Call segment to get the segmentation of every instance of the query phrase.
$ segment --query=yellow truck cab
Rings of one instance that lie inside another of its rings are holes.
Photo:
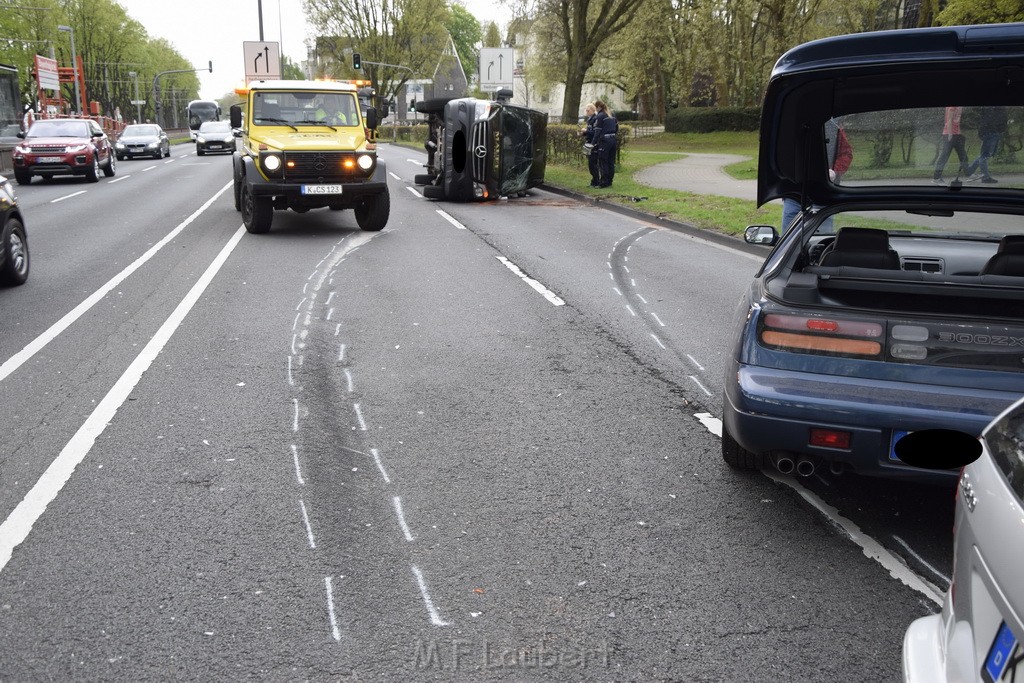
[[[380,231],[387,223],[391,209],[384,162],[378,160],[373,135],[378,123],[377,111],[372,107],[361,110],[356,85],[326,81],[287,80],[283,81],[254,81],[238,93],[246,95],[245,103],[230,107],[231,124],[241,139],[240,149],[233,154],[233,169],[235,208],[241,212],[246,229],[252,233],[265,233],[270,230],[274,211],[289,209],[302,213],[314,208],[353,209],[359,228],[368,231]]]

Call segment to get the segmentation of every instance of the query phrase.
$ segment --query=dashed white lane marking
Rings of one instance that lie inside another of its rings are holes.
[[[414,188],[410,186],[406,186],[406,189],[419,198],[423,198],[423,195],[418,191]]]
[[[705,387],[696,376],[690,374],[689,379],[692,381],[708,396],[712,396],[712,392]]]
[[[336,617],[333,595],[332,582],[332,577],[325,577],[325,584],[327,599],[327,604],[329,620],[332,636],[336,642],[340,642],[340,632]]]
[[[458,229],[464,230],[468,229],[463,225],[446,212],[439,209],[435,211],[440,215],[446,220]]]
[[[214,203],[233,184],[230,182],[225,185],[199,208],[141,256],[123,270],[12,357],[0,365],[0,381],[2,381],[43,348],[94,306],[116,287],[149,260]]]
[[[375,463],[383,478],[386,483],[390,484],[391,480],[388,474],[385,469],[379,454],[378,450],[375,448],[371,448],[371,453],[374,459]]]
[[[298,432],[299,428],[299,405],[297,399],[293,399],[293,432]]]
[[[633,317],[637,317],[637,314],[631,306],[627,304],[625,307]]]
[[[415,540],[406,522],[403,511],[400,496],[394,496],[392,500],[396,516],[400,527],[406,540],[410,542]]]
[[[168,164],[174,163],[175,159],[167,159],[169,160],[165,160],[164,163],[165,165]]]
[[[661,320],[656,313],[652,312],[649,315],[662,327],[666,326],[664,322],[661,321]]]
[[[299,500],[303,519],[306,529],[308,542],[311,549],[316,549],[316,545],[306,507],[302,499]]]
[[[704,372],[705,368],[691,355],[687,352],[686,356],[696,368],[702,372]]]
[[[565,305],[565,301],[549,290],[536,280],[528,276],[516,265],[503,256],[495,257],[506,266],[511,271],[551,303],[556,306],[560,306]]]
[[[142,168],[142,172],[147,172],[156,168],[158,167],[155,165],[154,165],[143,169]]]
[[[855,523],[841,516],[835,508],[830,506],[809,490],[795,484],[790,479],[770,470],[766,469],[761,472],[772,480],[790,487],[845,533],[849,539],[861,547],[864,554],[882,565],[892,577],[926,596],[938,605],[942,605],[942,592],[934,585],[918,576],[904,563],[873,539],[863,533]],[[694,416],[713,434],[721,438],[722,434],[722,421],[707,413],[698,413]]]
[[[436,626],[448,626],[449,622],[442,620],[430,597],[423,575],[419,568],[413,564],[412,570],[420,590],[421,594],[426,606],[431,623]]]
[[[339,356],[338,358],[339,362],[343,362],[345,359],[346,344],[341,344],[339,350]]]
[[[0,572],[12,558],[13,550],[27,538],[34,524],[58,494],[108,425],[113,422],[118,410],[203,294],[246,232],[241,226],[223,248],[211,264],[122,375],[34,485],[0,526]]]
[[[107,181],[107,184],[113,184],[127,179],[133,176],[129,175],[131,174],[127,175],[123,175],[116,178],[112,180]]]
[[[662,349],[668,349],[656,334],[652,333],[650,335],[655,341]]]
[[[353,406],[359,425],[359,431],[367,431],[367,425],[364,419],[361,411],[360,404],[354,402]]]
[[[403,179],[398,175],[393,172],[389,171],[388,170],[388,174],[396,180],[402,181],[401,180]]]
[[[288,356],[287,363],[287,374],[288,382],[290,386],[294,386],[294,380],[292,372],[292,356]]]
[[[72,193],[68,195],[63,196],[50,201],[50,203],[57,203],[73,197],[81,195],[87,192],[86,190],[80,190],[80,191]]]
[[[406,161],[407,161],[421,167],[423,166],[423,164],[422,160],[419,160],[411,158],[407,158]]]
[[[347,368],[344,369],[344,374],[346,378],[347,386],[347,392],[352,393],[354,389],[353,378],[351,371]]]
[[[292,443],[291,448],[293,456],[294,463],[296,476],[297,481],[300,486],[304,486],[305,482],[302,475],[298,454],[297,446]]]

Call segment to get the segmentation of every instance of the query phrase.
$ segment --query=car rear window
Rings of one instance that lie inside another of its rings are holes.
[[[1006,413],[987,430],[984,436],[993,459],[1005,476],[1010,486],[1020,500],[1024,501],[1024,402]]]

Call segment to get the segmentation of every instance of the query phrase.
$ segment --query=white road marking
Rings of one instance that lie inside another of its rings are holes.
[[[378,450],[375,448],[371,448],[371,453],[378,468],[386,484],[391,482],[391,481],[389,476],[385,469],[379,454]]]
[[[297,432],[299,429],[299,405],[297,399],[293,399],[293,406],[294,410],[293,415],[293,432]]]
[[[418,191],[414,188],[410,186],[406,186],[406,189],[419,198],[423,198],[423,195]]]
[[[116,178],[107,182],[107,184],[113,184],[127,179],[133,176],[129,175],[131,174],[127,175],[123,175]]]
[[[245,228],[240,226],[211,264],[118,380],[35,484],[0,526],[0,572],[12,558],[13,550],[27,538],[34,524],[55,498],[93,446],[96,440],[113,420],[118,410],[205,291],[245,233]]]
[[[87,192],[86,190],[80,190],[80,191],[72,193],[68,195],[51,200],[50,203],[57,203],[73,197],[78,196]]]
[[[360,431],[367,431],[367,426],[364,420],[359,403],[354,403],[353,405],[357,418],[359,425]]]
[[[344,369],[344,373],[346,378],[347,384],[347,392],[352,393],[354,389],[353,382],[353,378],[350,369],[346,367]]]
[[[627,304],[625,307],[633,317],[636,317],[637,315],[632,306]]]
[[[43,348],[93,307],[111,291],[150,259],[216,201],[233,183],[228,183],[198,209],[141,256],[30,343],[0,366],[0,381],[2,381]]]
[[[405,520],[400,497],[395,495],[392,500],[396,516],[400,527],[406,540],[409,542],[413,542],[415,540]]]
[[[652,312],[650,314],[654,319],[660,326],[665,327],[665,323],[661,321],[661,320],[656,313]]]
[[[307,511],[304,501],[299,499],[303,520],[304,521],[307,533],[308,542],[311,549],[316,549],[316,546]]]
[[[566,302],[549,290],[536,280],[528,276],[516,265],[503,256],[497,256],[496,258],[531,287],[551,303],[556,306],[564,306]]]
[[[340,642],[340,633],[336,618],[332,586],[332,578],[328,576],[325,579],[325,583],[327,598],[327,604],[329,620],[331,627],[332,636],[336,642]]]
[[[388,174],[395,179],[400,181],[403,179],[402,178],[393,172],[388,170]]]
[[[440,618],[439,614],[430,597],[427,588],[423,575],[417,566],[413,565],[412,570],[418,585],[423,599],[427,608],[431,623],[436,626],[447,626],[451,624]]]
[[[292,356],[288,356],[287,363],[287,373],[288,381],[289,385],[294,385],[294,380],[292,374]]]
[[[151,166],[141,170],[143,171],[141,172],[147,172],[156,168],[158,167],[155,165],[153,166]]]
[[[689,378],[692,381],[708,396],[712,396],[712,392],[707,389],[699,380],[696,376],[690,375]]]
[[[655,341],[662,349],[666,349],[666,347],[659,337],[653,333],[650,335]]]
[[[305,482],[302,476],[300,464],[299,462],[297,446],[292,443],[291,448],[293,456],[297,481],[300,486],[304,486]]]
[[[439,209],[435,211],[458,229],[465,230],[468,229],[446,212]]]
[[[896,535],[892,535],[892,538],[896,541],[911,555],[919,562],[933,573],[937,577],[944,581],[948,586],[951,582],[951,579],[925,560],[908,545],[903,539]]]
[[[691,355],[687,353],[686,356],[696,368],[702,372],[706,369]]]
[[[761,472],[772,480],[790,487],[816,508],[827,518],[834,523],[835,527],[844,531],[849,539],[861,547],[865,555],[882,565],[892,577],[924,595],[940,606],[942,603],[942,591],[916,574],[904,563],[873,539],[866,535],[851,521],[841,516],[835,508],[827,504],[814,494],[803,487],[795,484],[792,480],[766,468]],[[713,434],[721,438],[722,434],[722,421],[707,413],[699,413],[694,416]]]

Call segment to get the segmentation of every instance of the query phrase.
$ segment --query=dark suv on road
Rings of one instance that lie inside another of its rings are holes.
[[[36,121],[26,133],[18,135],[25,139],[13,149],[14,176],[19,184],[27,186],[35,175],[48,179],[60,175],[82,175],[90,182],[97,182],[101,171],[107,177],[115,176],[115,154],[109,138],[95,121],[87,119],[46,119]]]

